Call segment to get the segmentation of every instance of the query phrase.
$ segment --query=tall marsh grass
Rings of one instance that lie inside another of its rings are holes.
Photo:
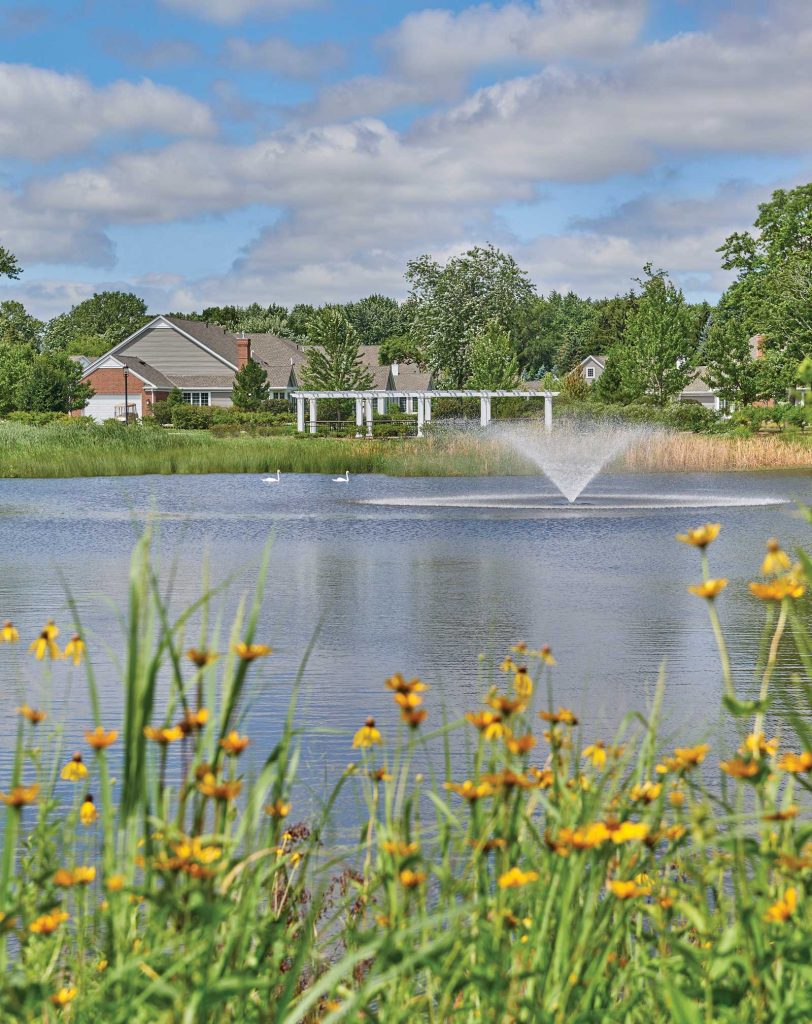
[[[394,676],[385,682],[403,717],[399,735],[384,735],[359,706],[357,733],[346,738],[348,767],[338,772],[319,812],[300,822],[290,800],[299,764],[294,691],[277,745],[262,752],[252,779],[242,764],[252,735],[246,710],[252,681],[273,676],[273,657],[256,632],[264,568],[253,601],[242,604],[227,636],[221,635],[207,595],[174,620],[163,602],[146,535],[133,553],[122,653],[123,721],[110,721],[90,652],[75,636],[64,649],[52,623],[27,647],[9,622],[1,631],[3,673],[59,686],[67,662],[85,661],[90,708],[85,748],[74,756],[47,755],[49,722],[27,703],[19,711],[14,765],[2,798],[7,805],[0,887],[3,974],[0,983],[0,1020],[12,1022],[71,1021],[75,1024],[287,1024],[319,1021],[613,1023],[621,1024],[747,1022],[806,1024],[812,1017],[812,916],[810,912],[812,733],[807,717],[786,716],[778,741],[762,734],[781,637],[792,637],[798,662],[798,704],[812,708],[812,642],[804,620],[804,593],[812,564],[802,553],[798,566],[774,543],[753,589],[753,615],[764,617],[764,642],[756,673],[758,699],[745,702],[731,672],[716,611],[726,581],[712,577],[706,551],[719,529],[710,524],[684,536],[702,555],[696,594],[707,603],[720,654],[720,692],[739,737],[727,752],[694,743],[663,751],[657,734],[664,676],[646,713],[627,717],[615,738],[594,736],[590,723],[552,701],[553,653],[518,643],[490,668],[491,688],[462,721],[446,721],[434,692],[422,681]],[[334,850],[324,843],[338,795],[354,789],[362,812],[356,843]],[[449,740],[456,729],[469,733],[471,756],[452,759]],[[158,680],[169,675],[169,700],[158,702]],[[203,622],[193,642],[187,637],[193,615]]]
[[[812,444],[807,440],[786,439],[780,435],[756,435],[748,437],[727,437],[714,435],[656,432],[645,443],[631,447],[624,456],[623,465],[626,469],[644,472],[707,472],[752,471],[791,469],[812,469]]]

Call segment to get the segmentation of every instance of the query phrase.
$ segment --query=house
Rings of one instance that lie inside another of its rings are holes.
[[[86,365],[83,379],[93,387],[95,394],[81,414],[101,421],[112,418],[125,419],[125,391],[128,417],[139,418],[148,415],[153,404],[165,399],[175,387],[182,392],[183,400],[191,405],[228,407],[232,405],[232,393],[235,374],[251,359],[259,363],[268,375],[271,399],[287,400],[299,386],[301,370],[307,358],[305,348],[293,340],[272,334],[260,333],[240,337],[215,324],[163,315],[157,316],[105,354]],[[372,388],[378,390],[412,390],[417,380],[428,382],[428,377],[409,365],[380,366],[378,346],[363,346],[361,359],[373,374]]]
[[[700,366],[696,370],[692,378],[678,397],[678,401],[695,403],[716,411],[724,411],[725,404],[707,383],[703,376],[706,371],[706,367]],[[579,368],[585,381],[591,385],[602,375],[606,367],[606,356],[589,355],[579,363]],[[752,344],[755,339],[751,339],[751,351],[756,351]]]
[[[591,384],[601,376],[605,369],[606,365],[606,356],[588,355],[579,363],[579,368],[584,379],[587,383]]]

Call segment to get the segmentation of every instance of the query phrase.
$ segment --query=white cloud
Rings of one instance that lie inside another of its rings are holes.
[[[145,79],[137,83],[121,80],[100,88],[95,87],[81,76],[56,72],[28,65],[0,63],[0,154],[16,158],[47,159],[57,155],[78,152],[100,139],[112,136],[151,133],[198,136],[213,133],[214,125],[209,110],[204,104],[176,90]]]
[[[231,67],[247,67],[260,69],[272,76],[306,80],[315,79],[344,64],[345,56],[343,48],[336,43],[326,42],[305,46],[298,46],[282,36],[274,35],[255,43],[245,39],[235,38],[227,40],[225,48],[225,59]]]
[[[82,264],[99,267],[113,267],[115,260],[113,246],[106,234],[81,207],[61,211],[56,217],[51,209],[25,203],[19,195],[7,189],[0,188],[0,241],[13,251],[24,267],[30,262],[58,264]]]
[[[224,24],[235,23],[252,16],[272,16],[285,14],[293,10],[310,8],[319,4],[322,0],[162,0],[165,6],[175,9],[183,13]]]

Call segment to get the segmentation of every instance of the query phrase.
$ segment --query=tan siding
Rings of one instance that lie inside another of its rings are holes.
[[[210,405],[218,407],[232,407],[232,400],[231,393],[219,392],[210,392]]]
[[[145,332],[125,348],[115,354],[123,358],[128,354],[136,356],[165,374],[187,374],[228,373],[229,369],[225,364],[176,331],[168,329],[153,329]]]

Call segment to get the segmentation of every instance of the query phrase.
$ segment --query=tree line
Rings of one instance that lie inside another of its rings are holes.
[[[782,399],[795,382],[799,362],[812,351],[812,183],[788,191],[780,190],[760,206],[752,230],[732,234],[719,248],[722,266],[737,275],[716,306],[689,302],[665,270],[647,265],[624,293],[605,299],[582,298],[573,292],[541,294],[512,256],[491,245],[477,246],[441,264],[426,254],[408,263],[405,276],[409,291],[405,302],[381,294],[342,304],[217,306],[172,315],[219,324],[233,332],[280,334],[304,344],[308,353],[302,383],[311,388],[363,388],[372,380],[361,358],[361,346],[378,345],[380,362],[411,361],[430,371],[436,387],[510,388],[525,380],[550,376],[558,381],[578,376],[578,366],[587,354],[604,356],[607,365],[593,392],[604,401],[627,404],[641,400],[664,406],[679,394],[701,366],[704,379],[724,400],[741,406],[771,398]],[[73,355],[99,356],[149,320],[145,302],[134,294],[113,291],[99,293],[46,323],[31,316],[19,301],[0,302],[0,410],[81,407],[87,397]],[[267,390],[255,364],[238,383],[247,402],[256,404]],[[0,247],[0,274],[16,279],[22,271],[13,255]],[[755,334],[763,335],[763,359],[752,360],[749,339]]]

